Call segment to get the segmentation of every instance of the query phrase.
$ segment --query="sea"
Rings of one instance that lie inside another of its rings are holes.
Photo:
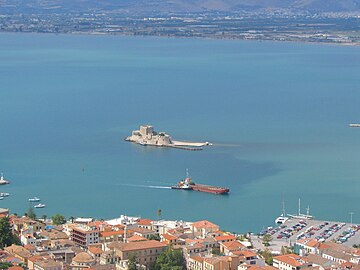
[[[252,41],[84,35],[20,34],[1,33],[0,38],[0,170],[11,183],[0,187],[0,192],[7,192],[11,195],[0,201],[0,207],[22,216],[32,206],[27,199],[37,196],[47,207],[35,210],[39,217],[59,213],[67,217],[90,217],[106,219],[116,218],[122,214],[147,218],[194,221],[206,219],[220,225],[222,229],[233,232],[259,232],[263,227],[274,226],[274,219],[281,214],[283,200],[287,213],[298,213],[298,200],[301,199],[301,213],[309,206],[310,213],[318,219],[349,222],[353,211],[353,222],[360,223],[360,128],[349,128],[349,123],[360,123],[360,47],[316,44]],[[152,124],[157,131],[166,131],[176,140],[208,141],[214,144],[201,151],[192,151],[136,145],[123,140],[142,124]],[[230,187],[230,194],[222,196],[197,192],[173,190],[168,188],[186,176],[186,168],[196,183]],[[161,208],[161,216],[156,215]]]

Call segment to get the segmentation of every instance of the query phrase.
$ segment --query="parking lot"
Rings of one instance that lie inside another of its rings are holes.
[[[259,235],[270,234],[272,238],[269,248],[274,251],[280,251],[282,246],[291,246],[298,240],[305,238],[314,238],[321,242],[336,240],[335,241],[346,246],[352,246],[355,244],[360,244],[360,224],[354,224],[329,221],[311,220],[303,220],[292,218],[280,226],[269,227],[261,232]],[[254,246],[258,246],[260,249],[261,240],[254,237],[253,242],[255,241]]]

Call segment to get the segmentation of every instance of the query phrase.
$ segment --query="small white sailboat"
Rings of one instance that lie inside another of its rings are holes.
[[[9,193],[2,193],[4,192],[0,193],[0,197],[7,197],[11,194]]]

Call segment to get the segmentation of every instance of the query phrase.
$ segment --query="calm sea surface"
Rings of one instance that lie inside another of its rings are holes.
[[[100,218],[111,218],[123,214],[156,218],[157,209],[162,209],[163,218],[190,220],[208,219],[231,231],[260,231],[262,227],[271,225],[280,213],[283,197],[288,212],[297,212],[298,197],[304,209],[309,205],[311,213],[320,219],[350,221],[349,212],[354,212],[354,222],[360,222],[360,129],[348,128],[348,124],[360,122],[360,47],[354,47],[244,41],[226,41],[183,39],[23,34],[0,34],[0,169],[11,182],[9,186],[0,186],[0,192],[8,192],[12,195],[0,202],[0,207],[6,207],[21,215],[29,208],[28,197],[39,196],[47,207],[36,211],[38,215],[61,213],[67,216],[94,216]],[[122,139],[141,124],[153,124],[156,130],[169,132],[175,139],[210,141],[215,145],[198,152],[144,147],[126,142]],[[231,193],[227,196],[171,190],[167,188],[185,176],[186,167],[196,182],[230,187]]]

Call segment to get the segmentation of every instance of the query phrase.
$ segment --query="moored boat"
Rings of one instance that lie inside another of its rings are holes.
[[[278,224],[283,224],[290,219],[288,218],[290,217],[286,217],[285,204],[284,199],[282,203],[283,207],[282,212],[280,216],[275,219],[275,223]]]
[[[40,198],[36,197],[32,197],[34,198],[29,198],[28,201],[31,202],[39,202],[40,200]]]
[[[289,217],[297,219],[311,219],[315,218],[313,216],[309,214],[310,212],[310,208],[309,206],[306,208],[307,212],[306,214],[302,214],[301,211],[301,201],[299,197],[299,203],[298,214],[288,214]]]

